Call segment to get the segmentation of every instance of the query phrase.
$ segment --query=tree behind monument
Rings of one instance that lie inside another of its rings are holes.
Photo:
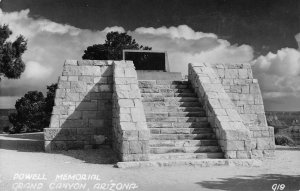
[[[126,33],[113,32],[109,32],[106,36],[106,39],[104,44],[95,44],[91,46],[87,47],[87,48],[84,52],[82,59],[95,60],[122,60],[122,52],[124,49],[137,50],[151,50],[152,48],[147,46],[139,45],[131,36]]]

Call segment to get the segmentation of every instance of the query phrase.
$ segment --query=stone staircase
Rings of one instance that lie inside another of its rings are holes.
[[[164,160],[187,159],[214,159],[225,158],[218,144],[215,134],[209,124],[204,110],[199,102],[197,97],[187,81],[148,80],[139,80],[139,86],[141,93],[148,127],[150,130],[151,135],[150,142],[150,160]]]

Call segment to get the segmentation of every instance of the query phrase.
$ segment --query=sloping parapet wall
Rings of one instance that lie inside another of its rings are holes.
[[[250,132],[245,126],[239,114],[236,110],[234,105],[230,98],[225,91],[220,81],[218,75],[214,71],[208,64],[203,63],[195,65],[189,64],[189,79],[203,106],[206,111],[209,121],[215,132],[219,143],[224,153],[226,158],[251,158],[251,145]]]
[[[201,64],[189,65],[189,78],[202,103],[203,103],[209,117],[209,121],[214,128],[220,144],[224,152],[226,158],[259,158],[267,156],[272,156],[274,152],[274,133],[272,127],[268,127],[266,123],[262,99],[257,80],[253,78],[250,64],[228,64],[211,65],[207,63],[203,63]]]
[[[115,61],[113,65],[114,92],[113,97],[113,148],[117,153],[121,161],[143,161],[148,160],[150,131],[147,127],[145,115],[140,92],[137,79],[137,74],[132,61]]]
[[[274,131],[273,127],[268,127],[264,109],[263,101],[260,89],[257,79],[253,79],[253,76],[251,66],[249,63],[245,63],[237,64],[225,63],[227,64],[215,64],[211,66],[218,75],[223,86],[226,92],[229,96],[235,105],[237,110],[242,118],[244,123],[251,132],[251,148],[253,157],[259,158],[264,157],[273,156],[274,152]]]
[[[246,125],[258,125],[265,126],[267,125],[261,93],[257,79],[253,79],[252,70],[250,64],[244,63],[242,64],[215,64],[211,66],[219,76],[224,89],[231,99],[235,105],[237,110],[240,114],[243,120]]]
[[[85,60],[81,61],[71,60],[67,60],[64,65],[62,76],[59,77],[58,86],[55,96],[55,103],[52,114],[49,128],[44,129],[45,137],[45,149],[47,153],[53,150],[92,148],[100,144],[110,144],[112,139],[112,102],[113,84],[112,61],[101,61]]]
[[[55,150],[82,149],[96,148],[100,145],[106,144],[110,145],[112,144],[121,161],[135,161],[148,160],[150,132],[147,127],[140,91],[138,87],[137,75],[132,61],[103,61],[85,60],[81,61],[71,60],[67,60],[64,65],[63,72],[58,81],[58,88],[55,95],[55,103],[52,114],[49,128],[44,129],[45,147],[46,153]]]

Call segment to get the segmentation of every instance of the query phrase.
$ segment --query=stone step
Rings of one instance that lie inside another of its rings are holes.
[[[199,102],[199,101],[198,97],[194,96],[196,97],[165,97],[164,100],[166,102],[175,102],[173,101],[178,102]]]
[[[152,84],[163,85],[169,84],[176,85],[187,85],[191,83],[187,81],[168,80],[137,80],[141,83],[146,84],[144,83],[150,84],[148,83]]]
[[[149,140],[149,143],[151,147],[183,147],[183,146],[187,147],[204,146],[218,146],[218,141],[216,140]]]
[[[210,153],[221,152],[221,150],[219,146],[202,146],[200,147],[150,147],[150,153],[155,154],[173,153],[208,153],[206,152]]]
[[[187,140],[185,139],[196,140],[207,139],[211,140],[212,139],[216,139],[216,137],[214,133],[203,133],[199,134],[151,134],[150,133],[151,139],[156,140]]]
[[[224,154],[221,152],[216,152],[214,153],[175,153],[157,154],[149,154],[149,160],[172,160],[189,159],[217,159],[224,158]]]
[[[170,107],[168,106],[175,107],[199,107],[203,106],[197,101],[191,102],[151,102],[153,101],[149,102],[143,101],[143,106],[146,107]]]
[[[207,121],[207,117],[160,117],[162,118],[154,117],[146,117],[146,121],[149,122],[200,122]]]
[[[150,128],[150,132],[153,134],[192,134],[209,133],[213,133],[213,130],[210,128]]]
[[[151,107],[153,106],[144,105],[144,109],[146,113],[149,112],[205,112],[205,110],[201,107],[185,107],[169,106],[157,106]]]
[[[193,93],[195,92],[191,89],[179,89],[175,88],[171,89],[167,88],[157,88],[153,87],[155,88],[140,88],[140,92],[143,93]]]
[[[184,85],[188,85],[191,83],[188,81],[169,81],[170,84]],[[157,81],[156,83],[158,84],[163,83],[169,83],[166,81]]]
[[[162,89],[190,89],[191,87],[191,85],[189,84],[151,84],[141,83],[141,81],[139,81],[138,87],[141,88],[147,88],[151,89],[155,88]]]
[[[176,80],[182,80],[182,76],[180,72],[169,72],[153,70],[136,70],[137,74],[137,79],[140,80],[164,80],[162,81],[169,80],[167,81]]]
[[[252,168],[255,167],[259,167],[263,164],[262,160],[256,159],[225,159],[222,157],[218,158],[214,158],[213,155],[207,156],[205,159],[205,154],[201,153],[196,153],[192,155],[189,156],[192,158],[173,159],[175,160],[165,159],[162,158],[168,158],[168,154],[152,154],[150,157],[150,161],[143,161],[121,162],[117,162],[116,167],[125,169],[126,168],[145,168],[149,167],[153,168],[158,167],[170,167],[179,166],[184,167],[182,166],[193,167],[205,167],[203,168],[210,167],[248,167]],[[194,156],[193,155],[197,155],[198,158],[194,158]],[[181,158],[179,154],[177,158]],[[185,154],[180,154],[185,156],[187,155]],[[155,158],[159,158],[156,161]],[[176,155],[175,157],[172,158],[176,158]],[[219,155],[214,155],[217,156]]]
[[[198,102],[198,98],[196,97],[142,97],[142,101],[145,102],[164,102],[168,103],[177,102]]]
[[[141,93],[141,96],[144,97],[195,97],[198,96],[194,93],[189,92],[187,93],[179,93],[172,92],[168,93]]]
[[[203,121],[195,122],[147,122],[148,129],[149,128],[210,128],[209,121],[208,123],[207,118],[204,118]]]
[[[159,118],[176,117],[205,117],[206,115],[207,114],[203,111],[201,112],[146,112],[145,116],[147,117],[145,118]]]

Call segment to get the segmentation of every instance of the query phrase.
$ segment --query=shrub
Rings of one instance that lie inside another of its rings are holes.
[[[286,145],[290,146],[294,146],[295,144],[295,142],[287,135],[280,134],[276,134],[275,137],[275,144],[277,145],[281,145],[286,146]]]
[[[274,134],[278,134],[280,129],[280,128],[274,126]]]
[[[30,91],[24,95],[21,99],[17,100],[15,106],[17,113],[12,113],[9,117],[10,122],[12,123],[14,127],[11,132],[12,133],[29,132],[34,131],[38,131],[42,130],[45,125],[45,99],[42,93],[43,92],[34,91]]]
[[[9,132],[9,126],[4,126],[3,128],[3,132]]]
[[[57,84],[52,84],[51,86],[47,86],[48,91],[47,93],[47,97],[45,98],[42,92],[34,91],[30,91],[24,95],[21,99],[17,100],[16,105],[15,103],[16,113],[9,114],[9,120],[14,126],[7,131],[10,133],[33,132],[42,131],[45,127],[49,126],[50,118],[52,110],[54,103],[54,93],[57,87]]]

